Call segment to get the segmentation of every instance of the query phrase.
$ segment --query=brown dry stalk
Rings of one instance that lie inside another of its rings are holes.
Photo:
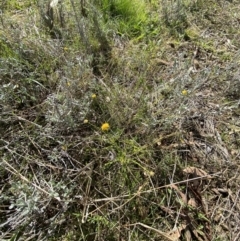
[[[175,185],[186,183],[192,182],[198,180],[209,177],[210,176],[215,177],[213,176],[217,176],[222,172],[218,172],[214,174],[209,174],[206,176],[198,177],[189,179],[182,181],[177,182],[169,184],[159,187],[150,189],[145,191],[140,191],[142,192],[137,191],[137,193],[133,194],[127,194],[114,197],[110,197],[106,198],[96,199],[92,200],[92,202],[99,202],[106,201],[121,200],[123,198],[129,198],[127,197],[132,196],[134,197],[138,195],[138,196],[145,193],[150,193],[160,189],[167,188],[172,188],[174,184]]]
[[[176,241],[176,239],[174,239],[171,237],[166,233],[154,228],[140,222],[136,223],[131,225],[139,225],[148,229],[154,231],[159,234],[163,237],[164,237],[164,240],[171,241]]]

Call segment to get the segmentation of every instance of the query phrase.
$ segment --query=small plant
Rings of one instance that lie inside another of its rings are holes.
[[[162,10],[163,18],[164,22],[169,29],[171,34],[177,37],[182,36],[184,35],[184,31],[188,26],[187,13],[187,9],[186,4],[184,0],[179,0],[175,1],[162,1]]]

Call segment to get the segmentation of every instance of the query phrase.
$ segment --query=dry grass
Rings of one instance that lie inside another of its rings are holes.
[[[140,24],[126,26],[126,21],[131,22],[131,12],[127,18],[103,15],[98,5],[92,1],[58,3],[53,13],[54,26],[49,20],[52,15],[43,2],[20,1],[2,4],[0,32],[0,78],[1,82],[0,97],[0,177],[0,240],[11,240],[82,240],[86,241],[117,240],[158,240],[237,241],[240,235],[239,174],[240,139],[239,102],[239,65],[240,61],[239,44],[240,4],[236,1],[207,1],[203,0],[151,1],[146,8],[148,19]],[[109,123],[105,127],[101,129],[103,123]]]

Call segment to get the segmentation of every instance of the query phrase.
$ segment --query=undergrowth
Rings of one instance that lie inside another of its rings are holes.
[[[29,240],[60,240],[64,241],[81,240],[88,241],[99,240],[216,240],[237,240],[240,234],[239,219],[239,152],[240,148],[239,95],[240,90],[239,79],[239,1],[190,1],[186,0],[168,1],[155,0],[149,1],[137,0],[71,1],[4,1],[1,6],[0,27],[0,176],[0,239],[4,241]]]

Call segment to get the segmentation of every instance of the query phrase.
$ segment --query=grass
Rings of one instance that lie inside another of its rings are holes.
[[[0,67],[0,157],[0,213],[1,240],[59,240],[63,241],[82,240],[86,241],[99,240],[216,240],[237,240],[240,231],[239,220],[239,145],[240,141],[239,122],[239,21],[239,1],[163,1],[159,0],[145,1],[78,1],[60,2],[51,12],[44,1],[12,2],[3,4],[0,25]]]
[[[129,0],[106,0],[101,2],[101,8],[103,12],[104,18],[107,23],[113,23],[117,26],[118,34],[126,34],[129,36],[135,36],[140,34],[142,30],[141,26],[145,24],[147,20],[147,9],[148,5],[144,2],[146,1],[138,0],[131,1]]]

